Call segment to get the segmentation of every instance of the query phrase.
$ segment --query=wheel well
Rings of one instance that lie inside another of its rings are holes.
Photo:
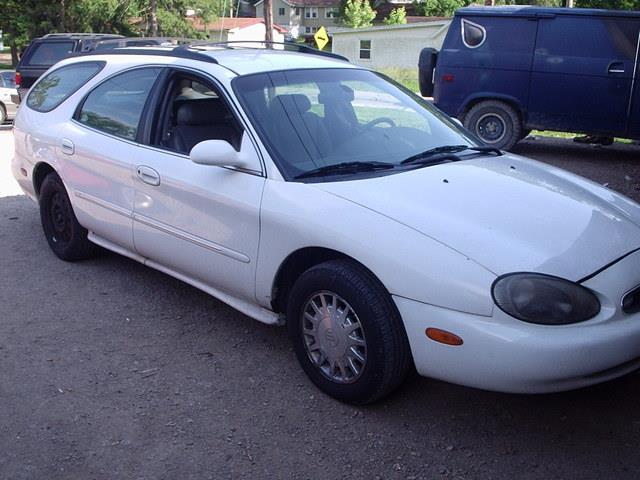
[[[520,105],[516,101],[509,99],[504,98],[488,97],[483,97],[479,98],[476,98],[470,101],[466,106],[463,112],[462,118],[463,122],[466,116],[471,109],[480,103],[487,101],[492,101],[501,102],[506,104],[513,108],[520,118],[521,123],[525,122],[524,121],[524,113]]]
[[[284,261],[279,269],[274,282],[272,294],[272,307],[275,312],[282,313],[286,312],[286,302],[292,287],[301,274],[310,268],[325,261],[344,258],[356,261],[350,257],[338,251],[320,247],[308,247],[296,251],[290,254]]]
[[[36,196],[39,196],[41,186],[43,182],[47,175],[55,171],[49,164],[42,162],[37,165],[34,170],[33,177],[33,182]]]

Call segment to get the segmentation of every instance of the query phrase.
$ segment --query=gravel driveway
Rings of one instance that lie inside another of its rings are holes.
[[[640,475],[640,375],[634,374],[607,384],[575,392],[535,396],[496,394],[415,377],[396,394],[380,403],[363,409],[344,405],[326,397],[311,385],[297,364],[284,330],[257,323],[194,288],[118,255],[107,253],[93,260],[74,264],[59,261],[50,251],[41,232],[36,205],[20,195],[8,172],[12,133],[0,130],[0,432],[0,479],[205,479],[210,478],[383,479],[637,479]],[[572,170],[640,200],[640,147],[618,145],[602,148],[577,145],[567,140],[526,140],[516,151]]]

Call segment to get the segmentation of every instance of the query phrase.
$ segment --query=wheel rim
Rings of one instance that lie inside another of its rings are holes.
[[[328,379],[336,383],[344,384],[353,383],[362,376],[367,360],[367,346],[363,328],[355,311],[345,300],[335,293],[327,291],[322,291],[313,294],[304,305],[302,317],[302,331],[305,349],[311,362]]]
[[[480,118],[477,122],[477,132],[481,139],[487,143],[498,143],[506,136],[507,128],[505,121],[498,114],[492,113],[488,113],[480,117]]]
[[[50,203],[49,213],[52,229],[52,235],[51,237],[53,242],[66,242],[70,241],[72,234],[71,228],[72,228],[71,222],[69,216],[69,212],[67,203],[59,191],[52,195]]]

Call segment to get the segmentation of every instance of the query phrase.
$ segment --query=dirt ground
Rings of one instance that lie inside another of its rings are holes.
[[[507,395],[459,387],[423,378],[412,377],[395,395],[371,407],[357,408],[341,404],[320,393],[306,378],[297,364],[284,329],[259,324],[192,287],[113,253],[76,264],[61,262],[50,251],[41,232],[37,207],[20,193],[9,174],[12,134],[8,128],[0,132],[0,479],[34,479],[300,479],[636,479],[640,477],[640,377],[637,373],[594,388],[554,395]],[[519,145],[516,152],[567,168],[640,200],[640,147],[623,145],[601,148],[577,145],[569,141],[535,139]]]

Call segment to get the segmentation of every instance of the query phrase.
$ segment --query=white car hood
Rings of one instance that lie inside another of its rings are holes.
[[[640,207],[626,198],[565,171],[512,155],[486,157],[433,166],[396,174],[360,180],[314,184],[320,189],[365,207],[414,229],[469,257],[497,275],[519,271],[536,271],[578,281],[640,246]]]

